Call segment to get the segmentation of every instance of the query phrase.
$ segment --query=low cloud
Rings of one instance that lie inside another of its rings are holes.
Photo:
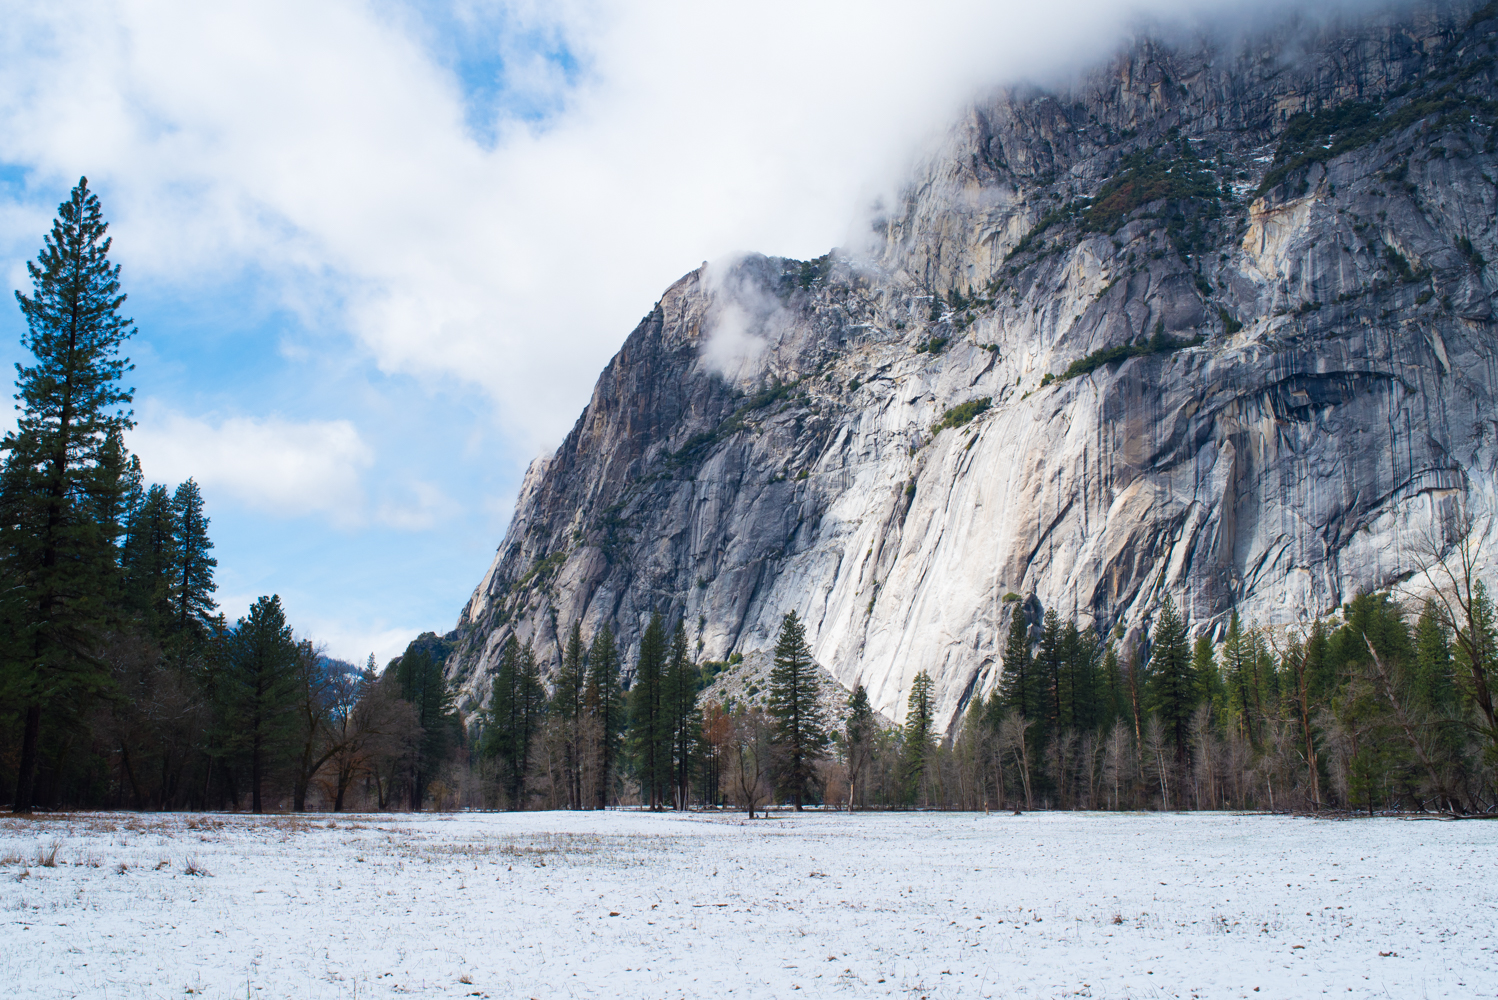
[[[296,422],[275,418],[232,417],[215,422],[148,405],[127,443],[140,457],[149,481],[178,482],[193,477],[206,491],[229,497],[251,508],[282,516],[326,515],[336,526],[355,526],[364,520],[363,474],[375,457],[352,423],[345,420]]]
[[[147,280],[166,287],[229,286],[251,274],[263,293],[303,317],[313,333],[346,332],[384,372],[479,386],[517,451],[534,453],[570,428],[601,368],[661,289],[701,260],[744,249],[809,258],[843,243],[870,200],[897,187],[915,154],[983,87],[1094,60],[1115,46],[1141,15],[1204,20],[1263,5],[1242,0],[1063,0],[1041,5],[1010,0],[870,0],[853,6],[769,0],[753,4],[612,0],[483,0],[477,3],[263,0],[253,3],[55,1],[11,6],[0,32],[0,157],[26,179],[0,192],[0,251],[27,256],[60,191],[86,171],[105,200],[127,282]],[[752,309],[740,317],[725,308],[712,362],[733,370],[758,356]]]
[[[742,258],[735,256],[711,263],[704,270],[702,282],[712,301],[706,317],[707,333],[699,352],[705,366],[731,382],[751,382],[762,373],[765,353],[778,339],[790,318],[777,297],[765,287],[754,273],[739,266]]]

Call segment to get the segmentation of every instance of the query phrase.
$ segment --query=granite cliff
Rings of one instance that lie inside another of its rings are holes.
[[[495,561],[463,611],[447,671],[470,705],[484,700],[501,644],[514,633],[553,665],[566,627],[610,622],[632,647],[653,609],[685,617],[706,658],[769,648],[786,609],[804,617],[815,658],[846,686],[864,683],[877,707],[898,719],[913,675],[925,668],[936,681],[943,723],[997,681],[1009,616],[1048,608],[1141,635],[1167,592],[1198,631],[1218,629],[1232,609],[1261,622],[1291,622],[1331,610],[1358,590],[1409,579],[1421,539],[1451,543],[1454,511],[1490,509],[1498,479],[1498,351],[1491,293],[1497,288],[1498,4],[1429,3],[1347,20],[1284,24],[1229,39],[1138,37],[1113,60],[1062,88],[1010,87],[975,103],[921,167],[868,246],[805,262],[752,255],[703,267],[672,284],[602,373],[587,407],[557,452],[532,464]]]

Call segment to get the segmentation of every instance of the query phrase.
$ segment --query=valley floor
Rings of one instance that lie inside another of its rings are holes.
[[[808,996],[1006,997],[1473,997],[1498,995],[1498,822],[1334,821],[1224,814],[779,814],[747,824],[741,815],[657,815],[613,812],[310,817],[92,814],[0,821],[0,997],[163,997],[768,997]],[[55,867],[36,863],[56,846]]]

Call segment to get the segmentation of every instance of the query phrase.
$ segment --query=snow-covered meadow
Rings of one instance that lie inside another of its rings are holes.
[[[34,997],[613,997],[785,997],[790,995],[956,997],[1472,997],[1498,995],[1498,822],[1341,821],[1216,814],[788,814],[746,823],[741,815],[657,815],[611,812],[310,817],[90,814],[0,822],[0,995]]]

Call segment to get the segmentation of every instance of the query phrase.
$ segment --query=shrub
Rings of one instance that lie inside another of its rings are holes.
[[[992,402],[991,397],[983,397],[978,399],[970,400],[946,410],[941,419],[934,424],[932,428],[933,435],[944,429],[963,426],[990,408]]]

